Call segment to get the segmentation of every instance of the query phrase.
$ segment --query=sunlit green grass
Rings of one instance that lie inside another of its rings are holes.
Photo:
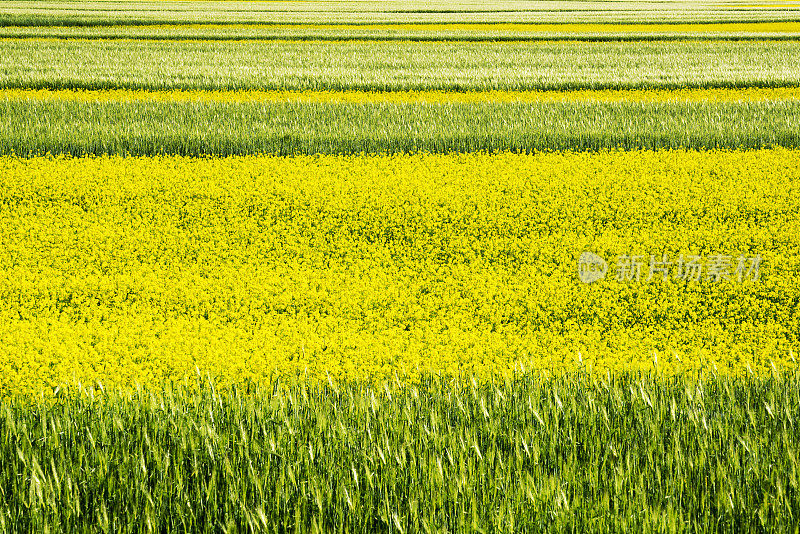
[[[97,385],[81,394],[60,394],[53,400],[5,400],[0,408],[0,527],[5,532],[84,531],[89,524],[99,531],[128,532],[175,531],[210,532],[569,532],[578,531],[695,532],[790,531],[796,524],[799,503],[797,462],[800,439],[800,382],[796,376],[732,379],[714,377],[665,379],[620,375],[596,380],[578,374],[554,380],[527,375],[497,385],[427,378],[419,387],[370,387],[357,382],[322,387],[274,383],[263,389],[218,392],[208,383],[190,393],[185,390],[102,394]]]
[[[453,91],[607,88],[756,87],[800,86],[800,41],[589,42],[528,42],[506,43],[470,42],[397,42],[375,41],[335,42],[313,41],[253,41],[237,42],[81,40],[0,40],[0,87],[30,88],[137,89],[268,89],[303,90],[309,89],[381,91],[446,89]]]
[[[753,148],[800,145],[800,101],[725,103],[596,103],[468,104],[352,104],[269,103],[206,103],[110,102],[100,103],[65,101],[0,100],[0,153],[23,155],[51,153],[145,155],[161,154],[214,155],[267,153],[280,154],[415,152],[526,151],[567,149],[590,150],[605,148]]]
[[[173,1],[101,2],[73,1],[7,1],[0,5],[0,25],[73,26],[187,24],[200,23],[233,24],[245,22],[253,24],[298,23],[353,24],[392,23],[500,23],[511,22],[532,23],[621,22],[711,22],[796,20],[800,11],[796,3],[779,1],[699,2],[662,1],[648,3],[632,1],[533,1],[503,0],[484,3],[439,0],[422,2],[330,1],[215,1],[195,2]]]
[[[181,41],[336,41],[483,42],[562,41],[616,42],[621,41],[703,41],[724,40],[775,41],[800,40],[800,29],[796,23],[745,24],[689,27],[684,25],[668,24],[623,25],[605,24],[588,25],[578,24],[540,24],[518,25],[496,24],[431,24],[338,25],[250,24],[205,25],[199,24],[77,25],[38,26],[34,25],[4,26],[0,17],[0,39],[125,39]]]

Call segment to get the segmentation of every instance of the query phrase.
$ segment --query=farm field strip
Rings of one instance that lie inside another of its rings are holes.
[[[790,23],[800,21],[800,9],[738,11],[734,10],[699,11],[677,14],[671,10],[653,11],[621,11],[610,14],[605,11],[582,11],[553,13],[543,12],[470,12],[448,13],[357,13],[324,12],[252,14],[226,13],[184,13],[172,18],[167,14],[141,13],[112,14],[106,13],[90,15],[74,12],[35,12],[0,9],[0,26],[35,26],[42,27],[65,26],[87,27],[110,26],[147,26],[211,24],[228,25],[252,24],[281,25],[318,24],[323,25],[352,25],[467,24],[696,24]]]
[[[306,24],[271,26],[267,25],[224,25],[206,24],[153,26],[149,29],[200,29],[235,30],[239,29],[260,30],[335,30],[339,31],[356,30],[383,30],[425,32],[450,31],[479,32],[512,32],[516,33],[533,32],[556,33],[560,32],[581,33],[656,33],[733,32],[766,33],[770,32],[793,33],[800,31],[800,21],[781,21],[777,22],[662,24],[657,23],[643,24],[616,24],[612,23],[600,24],[585,23],[577,24],[570,23],[556,24],[520,24],[508,23],[486,24],[461,24],[457,23],[447,24],[366,24],[350,26],[345,24],[332,25],[328,24]],[[130,26],[108,27],[108,30],[130,28]],[[85,29],[75,28],[74,31],[85,31]]]
[[[430,379],[418,387],[373,388],[356,381],[326,387],[268,382],[261,388],[222,393],[207,383],[191,392],[175,388],[161,392],[105,393],[98,385],[79,395],[62,394],[54,401],[10,400],[0,412],[0,485],[0,527],[9,532],[44,531],[53,524],[66,531],[79,530],[88,522],[110,531],[127,532],[177,525],[192,531],[214,530],[208,524],[260,531],[389,531],[388,524],[399,524],[414,532],[473,532],[476,526],[490,532],[527,532],[620,531],[635,525],[637,532],[679,531],[675,523],[690,523],[695,530],[791,531],[799,504],[792,461],[799,453],[800,380],[796,375],[778,379],[740,379],[664,380],[624,376],[595,380],[580,376],[545,381],[530,375],[491,385]],[[94,505],[105,511],[94,521],[85,519]],[[35,491],[22,473],[31,473]]]
[[[662,39],[791,39],[800,36],[800,22],[769,22],[765,23],[716,24],[445,24],[385,25],[328,25],[320,24],[292,25],[201,24],[179,25],[68,27],[6,26],[0,28],[0,38],[97,39],[221,40],[279,40],[389,40],[487,40],[531,40],[582,39],[586,40],[633,39],[643,40]]]
[[[383,92],[361,91],[262,91],[254,90],[232,91],[175,90],[165,91],[151,91],[122,89],[92,90],[0,89],[0,100],[72,101],[87,102],[267,102],[340,103],[362,104],[381,103],[423,103],[427,104],[464,103],[480,103],[601,102],[750,102],[796,100],[800,99],[800,87],[761,88],[751,87],[736,89],[723,88],[707,89],[656,89],[537,91],[480,91],[458,92],[436,91],[395,91]]]
[[[280,155],[325,153],[334,154],[430,152],[597,150],[607,148],[689,148],[694,149],[788,147],[800,147],[800,100],[721,102],[600,102],[596,101],[505,103],[403,103],[211,102],[97,102],[21,99],[0,101],[0,153],[27,156],[48,154],[189,155],[275,154]]]
[[[503,91],[594,89],[800,87],[800,41],[758,41],[626,42],[523,42],[519,43],[441,42],[255,42],[67,41],[0,40],[0,87],[33,89],[262,90],[395,91],[400,90]]]
[[[605,151],[597,153],[401,155],[199,158],[178,157],[0,158],[0,347],[0,395],[53,391],[59,384],[102,384],[110,388],[136,384],[153,387],[208,373],[220,387],[271,376],[370,380],[415,379],[437,373],[487,380],[525,368],[556,374],[582,370],[593,373],[651,371],[671,376],[703,370],[726,375],[767,374],[795,369],[800,347],[800,264],[795,253],[800,247],[800,150],[774,149],[751,151]],[[578,256],[588,249],[614,261],[621,254],[667,254],[673,264],[680,255],[700,255],[706,267],[714,254],[729,255],[728,278],[681,279],[672,270],[668,279],[624,278],[585,284],[578,281]],[[758,281],[734,274],[738,257],[762,256]]]
[[[800,7],[796,4],[752,6],[744,5],[719,6],[692,2],[662,2],[643,4],[616,2],[561,4],[530,2],[507,8],[476,6],[460,7],[452,4],[416,9],[401,5],[353,3],[343,2],[332,4],[309,2],[294,4],[259,4],[237,5],[226,1],[201,4],[179,3],[150,3],[128,4],[120,9],[112,4],[27,2],[23,3],[5,2],[0,9],[0,25],[52,26],[57,25],[91,26],[108,25],[200,24],[430,24],[631,23],[745,23],[797,21]]]
[[[411,24],[362,24],[358,25],[336,24],[289,24],[277,25],[261,24],[257,25],[247,24],[200,24],[180,25],[172,24],[147,26],[148,30],[256,30],[263,31],[286,30],[335,30],[339,31],[366,30],[382,30],[424,32],[459,31],[470,32],[491,32],[495,33],[512,32],[516,33],[533,32],[555,33],[559,32],[582,33],[656,33],[733,32],[766,33],[770,32],[793,33],[800,31],[800,21],[781,21],[777,22],[723,23],[622,24],[608,23],[602,24],[584,23],[576,24],[572,23],[552,24],[545,23],[533,24],[500,23],[492,24],[435,24],[431,23]],[[129,25],[105,27],[106,30],[134,29]],[[68,28],[76,32],[86,32],[88,28]],[[22,30],[27,27],[12,27],[7,29]]]
[[[264,42],[279,41],[344,42],[374,41],[391,42],[426,42],[430,43],[453,42],[471,42],[508,43],[565,41],[572,42],[601,42],[718,41],[722,40],[737,41],[800,41],[800,33],[753,33],[747,32],[725,33],[549,33],[528,34],[460,32],[418,32],[366,31],[316,31],[312,30],[264,32],[219,31],[212,33],[204,31],[166,31],[158,32],[127,31],[108,32],[103,29],[78,33],[68,30],[56,29],[32,32],[13,30],[5,31],[0,28],[0,41],[8,40],[53,42],[62,40],[79,41],[95,40],[102,41],[158,41],[167,43],[192,42]]]

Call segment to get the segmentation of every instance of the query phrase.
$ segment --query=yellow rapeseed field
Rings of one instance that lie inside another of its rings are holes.
[[[487,154],[190,158],[171,156],[148,158],[0,157],[0,395],[49,391],[60,383],[104,384],[107,388],[180,382],[206,372],[223,384],[272,376],[323,378],[413,379],[422,373],[471,374],[483,379],[524,367],[550,374],[580,368],[599,373],[629,370],[670,374],[697,371],[739,374],[794,367],[798,347],[800,152],[796,149],[751,151],[613,151],[597,153]],[[729,256],[729,279],[661,279],[607,278],[587,285],[578,279],[578,257],[588,250],[609,260],[628,255],[704,258],[707,270],[715,254]],[[739,257],[761,257],[760,274],[733,272]]]
[[[50,101],[57,100],[92,102],[294,102],[315,103],[356,103],[360,104],[383,103],[505,103],[550,102],[715,102],[800,100],[800,87],[787,87],[769,88],[747,87],[749,88],[667,89],[585,90],[506,91],[500,90],[467,92],[429,91],[395,91],[379,92],[357,91],[275,91],[253,90],[228,91],[184,90],[162,90],[148,91],[123,89],[91,90],[5,89],[0,89],[0,99],[12,100],[27,99]]]
[[[279,25],[221,24],[152,25],[153,29],[184,28],[216,30],[245,29],[273,30],[280,29],[306,29],[348,31],[371,30],[384,30],[426,32],[520,32],[543,33],[695,33],[793,33],[800,32],[800,22],[793,21],[771,22],[728,23],[669,23],[665,24],[653,23],[492,23],[488,24],[470,23],[426,23],[404,24],[283,24]],[[789,4],[780,7],[796,7]]]

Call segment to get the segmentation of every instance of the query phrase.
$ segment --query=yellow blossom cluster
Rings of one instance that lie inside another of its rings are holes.
[[[301,29],[351,31],[360,30],[381,30],[427,32],[473,32],[568,33],[583,34],[590,33],[731,33],[800,33],[800,21],[770,21],[768,22],[706,22],[670,23],[625,23],[621,22],[601,23],[515,23],[503,22],[487,24],[473,23],[439,23],[389,24],[371,23],[349,24],[283,24],[279,25],[261,24],[215,24],[211,23],[168,25],[151,25],[155,29],[182,28],[217,30],[223,29],[294,30]],[[800,4],[785,4],[780,7],[796,7]]]
[[[0,395],[49,391],[60,384],[157,385],[209,374],[222,384],[276,376],[384,379],[395,375],[412,380],[424,372],[487,378],[525,368],[552,374],[580,368],[599,373],[627,370],[671,374],[702,370],[728,374],[763,373],[795,366],[800,328],[800,150],[776,149],[752,151],[618,151],[523,154],[506,153],[200,158],[169,156],[147,158],[91,157],[0,157]],[[726,277],[647,276],[651,261],[695,257],[728,257]],[[590,284],[579,279],[579,259],[586,250],[608,260],[609,275]],[[620,258],[642,257],[642,276],[614,276]],[[760,258],[759,271],[736,272],[739,258]]]
[[[149,91],[122,89],[92,90],[0,89],[0,100],[24,100],[98,102],[175,102],[179,103],[202,102],[242,103],[255,102],[346,103],[362,104],[383,103],[461,104],[502,103],[613,102],[637,102],[646,103],[669,102],[750,102],[800,100],[800,87],[778,87],[770,88],[748,87],[744,88],[619,89],[604,89],[508,91],[502,90],[459,92],[433,90],[421,91],[344,91],[322,90],[317,91],[257,90],[223,91],[193,90],[159,90]]]

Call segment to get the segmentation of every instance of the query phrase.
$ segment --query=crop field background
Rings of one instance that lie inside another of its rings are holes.
[[[493,90],[521,91],[563,89],[608,89],[797,87],[800,83],[800,40],[780,41],[713,40],[709,41],[552,41],[480,42],[446,41],[436,42],[360,40],[351,42],[307,41],[193,41],[42,39],[0,40],[0,88],[75,89],[208,90],[316,90],[380,92],[410,90],[482,91]]]
[[[800,368],[800,1],[757,2],[360,2],[296,1],[5,2],[0,5],[0,496],[0,532],[688,532],[799,531]]]

